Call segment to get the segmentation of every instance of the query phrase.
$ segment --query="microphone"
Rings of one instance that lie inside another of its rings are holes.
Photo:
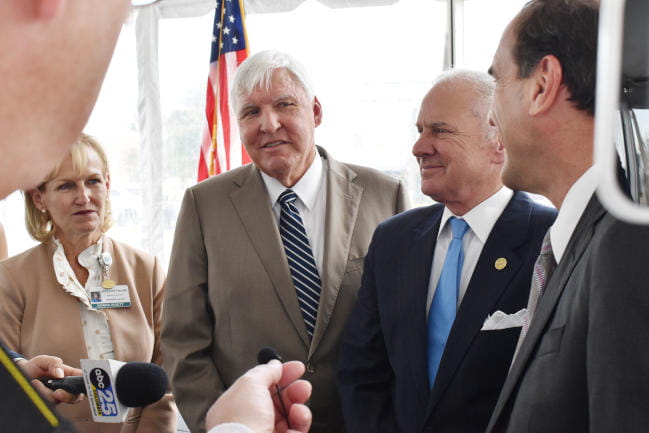
[[[60,379],[40,379],[49,389],[62,389],[73,394],[86,393],[93,415],[93,421],[98,422],[118,423],[124,421],[129,407],[140,407],[156,402],[163,397],[168,387],[167,375],[161,367],[155,364],[140,362],[132,362],[126,363],[113,360],[80,360],[84,376],[71,376]]]
[[[257,356],[258,364],[267,364],[270,360],[274,359],[278,360],[282,363],[282,358],[273,348],[269,347],[264,347],[259,351]]]
[[[258,352],[257,359],[259,364],[266,364],[271,360],[275,359],[282,362],[282,358],[273,348],[269,347],[264,347]],[[285,404],[281,395],[282,390],[277,383],[275,386],[275,394],[278,400],[282,415],[286,420],[288,429],[292,428],[291,427],[288,418],[288,413]]]

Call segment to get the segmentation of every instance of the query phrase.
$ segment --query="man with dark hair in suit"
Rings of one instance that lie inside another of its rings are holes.
[[[543,235],[555,218],[555,211],[535,203],[527,194],[503,187],[500,175],[504,155],[495,130],[487,121],[493,90],[493,79],[485,73],[466,71],[449,71],[439,76],[423,101],[417,122],[419,137],[412,150],[421,168],[422,191],[440,203],[406,212],[389,219],[376,229],[366,260],[358,302],[352,314],[340,348],[338,381],[348,433],[384,432],[483,433],[508,370],[523,321],[532,269]]]
[[[592,0],[536,0],[529,2],[505,30],[489,71],[497,81],[490,120],[498,129],[507,154],[502,177],[506,185],[546,195],[559,210],[535,269],[537,280],[532,286],[529,302],[531,322],[519,344],[518,350],[489,424],[488,432],[646,432],[649,424],[649,350],[645,341],[649,331],[649,265],[649,228],[632,225],[617,220],[602,207],[595,193],[598,180],[597,167],[593,167],[594,108],[597,34],[599,4]]]
[[[287,359],[303,361],[306,365],[306,379],[313,383],[313,396],[310,401],[314,433],[338,433],[344,428],[335,381],[336,361],[340,336],[353,307],[360,281],[363,260],[374,228],[383,220],[405,209],[407,204],[406,192],[400,181],[370,168],[339,162],[315,144],[315,129],[322,120],[322,108],[304,69],[295,59],[281,52],[263,51],[249,57],[236,71],[231,98],[243,143],[253,163],[207,180],[187,190],[179,215],[170,262],[162,330],[164,357],[178,406],[193,433],[205,432],[204,420],[209,404],[255,363],[259,348],[271,346]]]

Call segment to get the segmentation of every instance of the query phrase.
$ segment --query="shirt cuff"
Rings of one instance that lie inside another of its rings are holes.
[[[248,427],[242,424],[236,423],[224,423],[216,426],[209,430],[208,433],[256,433]]]

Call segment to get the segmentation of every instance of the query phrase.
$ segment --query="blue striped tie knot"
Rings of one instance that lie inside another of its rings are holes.
[[[279,229],[298,300],[308,334],[312,338],[315,327],[321,287],[321,282],[307,234],[298,209],[295,204],[298,196],[290,189],[286,189],[278,198],[281,207]]]

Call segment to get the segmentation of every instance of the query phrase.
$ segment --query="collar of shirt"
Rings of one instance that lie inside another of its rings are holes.
[[[598,181],[597,172],[594,167],[590,167],[571,187],[565,197],[556,219],[550,230],[550,236],[552,249],[556,262],[559,263],[565,251],[574,230],[586,207],[597,187]]]
[[[463,247],[464,259],[458,291],[458,309],[468,287],[470,280],[487,239],[493,227],[512,197],[513,191],[503,186],[501,189],[488,198],[461,217],[465,220],[471,229],[466,232],[462,242]],[[427,297],[427,311],[428,311],[434,295],[452,237],[451,229],[446,223],[451,216],[455,216],[450,210],[444,208],[434,252]]]
[[[57,247],[53,257],[55,273],[58,281],[62,286],[64,290],[74,296],[80,301],[79,305],[87,359],[114,359],[115,355],[109,326],[106,315],[103,310],[96,310],[91,307],[88,291],[92,288],[97,287],[101,284],[102,270],[98,258],[103,250],[103,236],[97,243],[90,246],[80,253],[78,257],[78,262],[89,271],[89,276],[84,288],[76,277],[65,255],[62,244],[56,239],[53,239]]]
[[[316,149],[316,156],[310,166],[302,177],[291,189],[295,192],[303,206],[308,210],[312,209],[317,198],[320,189],[320,185],[323,179],[323,164],[322,159]],[[279,204],[277,201],[280,195],[287,187],[283,185],[276,179],[261,171],[262,178],[268,191],[270,202],[276,212],[276,216],[279,217]]]
[[[99,285],[101,276],[101,267],[98,261],[98,256],[103,249],[103,237],[95,244],[90,246],[80,253],[78,257],[78,262],[89,271],[89,277],[85,287],[79,282],[66,257],[63,246],[58,239],[53,239],[56,247],[53,257],[53,266],[57,280],[67,292],[78,298],[82,302],[89,308],[91,308],[87,288]]]
[[[438,239],[444,230],[449,232],[450,228],[446,228],[446,223],[450,217],[454,216],[465,220],[469,226],[471,230],[482,244],[485,243],[493,227],[512,197],[513,191],[507,187],[503,186],[494,194],[473,208],[463,216],[459,217],[453,214],[449,209],[445,207],[441,218]]]

